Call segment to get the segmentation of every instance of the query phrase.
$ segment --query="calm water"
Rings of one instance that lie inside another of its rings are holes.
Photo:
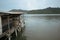
[[[60,14],[26,14],[24,15],[25,25],[25,31],[21,36],[21,32],[20,34],[19,32],[17,38],[12,37],[14,38],[11,40],[60,40]]]
[[[25,14],[24,21],[25,19],[25,25],[26,27],[24,36],[25,35],[26,36],[26,40],[60,40],[60,14],[56,15],[58,14]]]

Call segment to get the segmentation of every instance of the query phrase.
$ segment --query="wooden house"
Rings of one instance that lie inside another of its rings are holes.
[[[17,37],[17,31],[21,31],[21,26],[23,22],[21,22],[21,14],[22,16],[23,12],[0,12],[0,37],[1,39],[4,35],[5,36],[9,37],[9,40],[11,40],[10,37],[10,36],[14,31]]]

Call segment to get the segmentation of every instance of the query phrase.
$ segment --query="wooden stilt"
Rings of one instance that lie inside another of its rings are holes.
[[[17,30],[15,28],[15,34],[17,38]]]
[[[8,40],[11,40],[10,33],[10,27],[9,16],[8,17],[8,29],[9,31]]]
[[[11,37],[9,35],[8,40],[11,40]]]

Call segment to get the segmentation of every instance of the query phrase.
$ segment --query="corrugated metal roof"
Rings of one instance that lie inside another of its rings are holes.
[[[15,14],[23,14],[23,12],[4,12],[4,13]]]
[[[6,15],[11,14],[23,14],[25,12],[0,12],[0,16],[2,14]]]

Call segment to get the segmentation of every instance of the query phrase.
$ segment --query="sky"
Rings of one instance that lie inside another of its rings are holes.
[[[5,11],[13,9],[17,9],[30,10],[39,9],[43,9],[49,7],[60,7],[60,0],[0,0],[0,11],[3,10],[1,11]]]

